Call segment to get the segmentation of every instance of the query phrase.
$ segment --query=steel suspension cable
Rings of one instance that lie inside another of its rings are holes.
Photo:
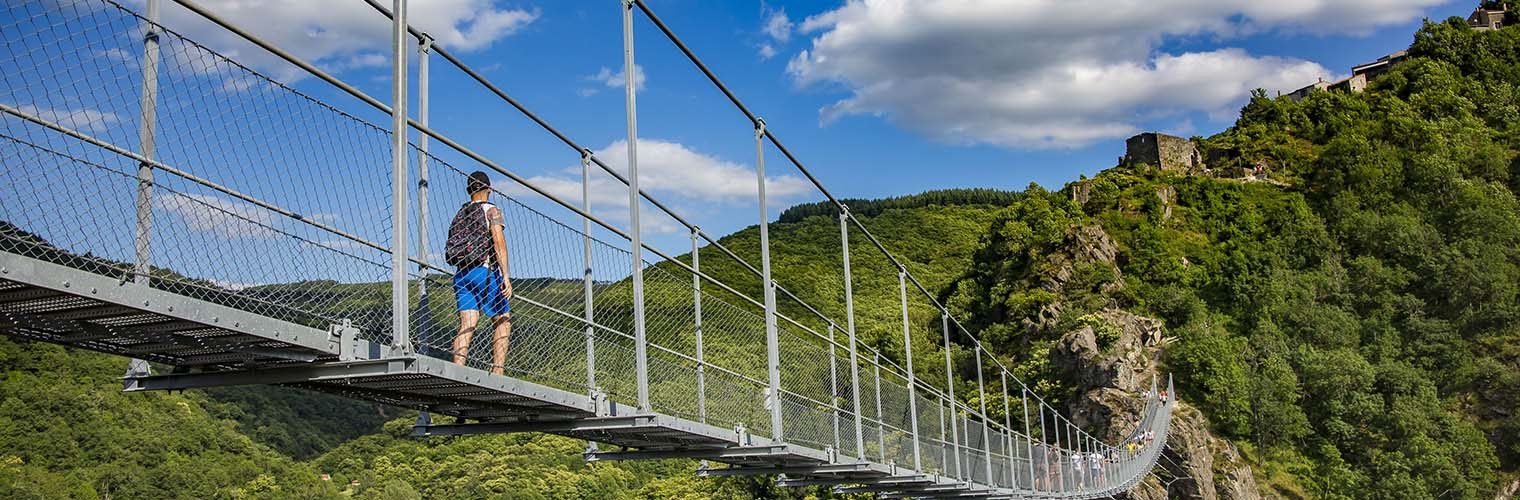
[[[704,76],[728,98],[732,104],[753,123],[759,123],[759,117],[742,102],[738,97],[653,10],[644,0],[631,0],[650,20]],[[765,136],[828,200],[839,208],[852,221],[895,267],[906,270],[905,265],[856,217],[850,212],[845,204],[831,193],[781,141],[775,134],[770,126],[764,129]],[[908,278],[929,300],[937,308],[948,313],[948,308],[936,299],[930,291],[912,273],[906,273]],[[969,333],[961,323],[952,316],[950,320],[980,346],[981,341]],[[1023,386],[1023,382],[1000,362],[996,362],[1000,368],[1011,376]],[[1035,392],[1037,399],[1043,400]],[[365,0],[371,2],[376,0]]]

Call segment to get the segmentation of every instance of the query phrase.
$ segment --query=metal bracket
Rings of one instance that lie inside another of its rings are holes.
[[[129,391],[138,388],[138,379],[152,375],[151,365],[145,360],[133,358],[129,360],[128,367],[123,376],[123,391]]]
[[[757,116],[754,121],[756,138],[758,139],[765,136],[766,131],[766,123],[764,119]]]
[[[608,400],[605,393],[599,388],[594,388],[590,394],[590,409],[593,414],[598,417],[606,417],[613,413],[613,409],[609,407]]]
[[[329,326],[329,334],[339,338],[338,351],[338,360],[343,361],[350,361],[372,359],[367,352],[361,352],[361,342],[358,329],[353,327],[351,320],[345,319],[340,323]]]
[[[418,50],[422,53],[426,53],[430,52],[434,43],[434,38],[429,34],[424,32],[418,34],[419,44]]]

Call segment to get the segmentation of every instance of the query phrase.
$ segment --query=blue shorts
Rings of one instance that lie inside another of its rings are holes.
[[[457,273],[454,277],[454,288],[459,311],[478,310],[488,316],[496,316],[510,313],[509,301],[502,293],[503,283],[501,273],[484,266],[477,266]]]

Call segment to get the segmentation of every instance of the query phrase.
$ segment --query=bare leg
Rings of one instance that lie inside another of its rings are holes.
[[[456,337],[453,343],[453,362],[462,365],[466,363],[466,356],[470,342],[479,320],[480,311],[476,310],[459,310],[460,328]]]
[[[494,327],[492,341],[492,348],[493,364],[491,368],[491,373],[499,375],[503,374],[506,356],[510,342],[511,330],[511,314],[507,313],[493,317]]]

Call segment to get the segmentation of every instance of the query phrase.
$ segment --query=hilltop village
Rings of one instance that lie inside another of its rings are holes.
[[[1401,50],[1381,57],[1374,61],[1355,66],[1351,70],[1351,76],[1329,83],[1322,77],[1316,82],[1286,94],[1289,99],[1300,100],[1314,92],[1336,90],[1351,92],[1361,92],[1365,90],[1369,80],[1385,72],[1394,65],[1408,58],[1408,50]],[[1501,8],[1491,8],[1480,6],[1467,18],[1467,25],[1477,31],[1498,30],[1505,26],[1506,11]]]
[[[1198,141],[1158,132],[1145,132],[1126,139],[1126,153],[1117,160],[1120,167],[1153,166],[1165,171],[1189,175],[1200,175],[1239,180],[1275,182],[1268,178],[1274,166],[1265,160],[1243,161],[1238,152],[1226,149],[1201,149]],[[1279,92],[1278,96],[1296,101],[1301,100],[1316,92],[1335,91],[1358,93],[1365,90],[1370,80],[1384,73],[1408,58],[1408,50],[1400,50],[1371,61],[1351,68],[1351,76],[1331,82],[1324,79],[1286,94]],[[1478,31],[1498,30],[1505,26],[1505,9],[1479,6],[1467,19],[1468,27]]]

